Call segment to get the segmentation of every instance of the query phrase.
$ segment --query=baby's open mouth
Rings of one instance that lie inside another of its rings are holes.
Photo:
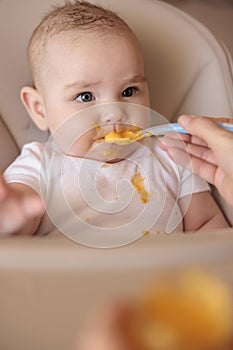
[[[128,130],[129,131],[122,131],[120,132],[112,131],[107,134],[102,138],[97,141],[104,141],[108,143],[112,143],[120,145],[126,145],[136,141],[140,140],[144,137],[142,131],[140,130],[136,131],[132,131]]]

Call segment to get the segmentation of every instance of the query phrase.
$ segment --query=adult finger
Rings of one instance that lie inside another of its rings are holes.
[[[204,160],[215,165],[217,165],[217,163],[213,154],[212,150],[205,146],[194,144],[193,144],[191,138],[191,143],[187,142],[183,142],[175,138],[171,137],[164,137],[164,138],[160,140],[160,147],[172,156],[173,160],[175,161],[179,150],[179,155],[183,154],[182,155],[184,164],[188,162],[189,160],[188,156],[193,156]]]
[[[211,149],[217,149],[220,144],[223,148],[226,140],[230,140],[232,143],[232,149],[233,147],[233,137],[232,133],[221,128],[214,123],[211,118],[202,117],[186,116],[180,116],[178,119],[179,124],[191,134],[200,138],[204,140]]]
[[[193,143],[186,143],[186,150],[190,156],[198,158],[212,164],[216,166],[217,164],[217,163],[213,154],[212,150],[206,147],[201,146],[192,144]]]
[[[176,148],[177,149],[169,149],[167,152],[168,156],[177,164],[181,165],[181,166],[186,168],[193,172],[195,174],[200,176],[208,182],[214,184],[215,178],[215,176],[217,169],[216,165],[215,165],[195,156],[189,155],[189,157],[187,160],[187,153],[182,149]]]
[[[194,136],[190,134],[186,134],[174,132],[168,132],[170,133],[166,133],[165,136],[159,139],[161,141],[165,140],[168,138],[180,141],[181,142],[190,142],[199,145],[207,146],[207,143],[202,139],[196,136]]]
[[[204,116],[204,118],[207,118],[212,121],[216,123],[216,122],[220,122],[225,123],[233,124],[233,118],[227,117],[214,117]]]

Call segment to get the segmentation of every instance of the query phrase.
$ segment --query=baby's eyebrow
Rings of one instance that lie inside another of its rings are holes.
[[[94,87],[102,83],[100,82],[102,81],[96,81],[90,82],[83,80],[79,80],[81,81],[77,81],[70,83],[66,84],[64,87],[65,90],[74,89],[80,89],[84,90],[90,88],[90,87]],[[141,82],[146,82],[146,80],[145,76],[139,75],[135,75],[137,76],[130,77],[125,79],[124,82],[125,84],[129,84]]]
[[[125,82],[130,84],[133,83],[141,82],[145,82],[147,81],[145,76],[140,75],[136,75],[136,76],[131,77],[127,79],[125,79]]]
[[[102,82],[98,81],[94,82],[89,82],[82,80],[84,81],[80,80],[82,81],[78,81],[67,84],[64,86],[65,90],[72,89],[86,89],[92,86],[95,86],[100,84]]]

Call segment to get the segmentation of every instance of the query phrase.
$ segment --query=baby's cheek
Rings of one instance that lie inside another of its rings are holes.
[[[151,110],[152,109],[141,106],[135,106],[134,109],[132,116],[132,124],[133,124],[143,129],[149,127],[151,122]]]
[[[69,153],[72,154],[74,154],[80,156],[84,156],[90,149],[94,141],[95,135],[95,131],[92,129],[88,131],[83,133],[83,134],[78,135],[76,140],[75,140],[71,146]]]

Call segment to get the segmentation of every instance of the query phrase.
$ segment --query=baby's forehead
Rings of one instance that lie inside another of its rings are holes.
[[[61,32],[52,37],[48,39],[45,51],[45,56],[54,56],[54,53],[63,51],[64,50],[72,50],[73,48],[77,49],[80,48],[81,50],[83,44],[90,49],[96,50],[98,46],[101,47],[109,47],[109,44],[113,42],[124,43],[128,43],[132,45],[136,48],[140,48],[137,38],[133,34],[129,33],[122,36],[122,33],[118,31],[114,32],[110,32],[104,31],[103,32],[97,31],[86,31],[74,30],[67,32]]]
[[[86,56],[88,51],[89,54],[87,58],[89,63],[92,58],[91,55],[96,56],[94,52],[101,52],[101,47],[109,48],[112,47],[117,40],[120,45],[124,42],[127,47],[133,47],[134,57],[140,60],[142,59],[142,54],[140,45],[136,37],[129,33],[123,37],[119,31],[109,33],[109,32],[93,32],[88,31],[72,30],[73,31],[61,32],[49,38],[45,50],[42,61],[40,59],[40,72],[39,77],[42,83],[47,80],[47,78],[49,71],[57,69],[62,69],[61,65],[65,58],[65,62],[69,61],[71,65],[74,64],[75,57],[80,57]],[[115,49],[119,48],[118,43]]]

